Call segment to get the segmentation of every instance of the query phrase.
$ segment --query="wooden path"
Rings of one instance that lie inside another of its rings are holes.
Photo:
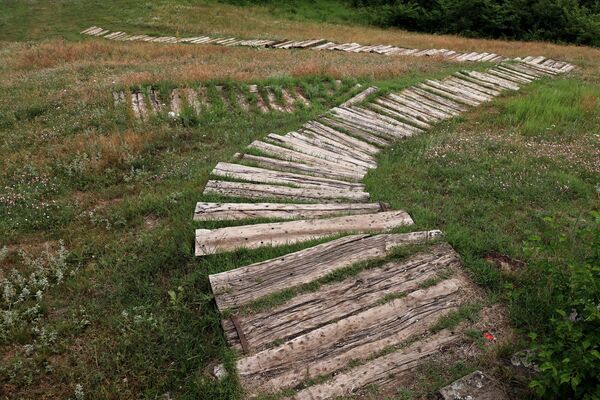
[[[209,95],[210,88],[206,86],[177,88],[171,90],[168,95],[163,96],[158,89],[152,87],[143,89],[119,90],[112,93],[115,108],[125,107],[131,110],[131,114],[135,120],[143,122],[155,115],[163,114],[172,118],[178,118],[184,110],[193,115],[198,116],[211,110],[217,106],[216,101],[229,110],[240,110],[246,112],[266,113],[273,112],[291,113],[297,111],[299,107],[311,107],[311,99],[300,86],[289,88],[276,89],[270,86],[248,85],[242,84],[235,88],[228,88],[218,85],[213,88],[216,92],[212,101]],[[361,85],[357,84],[354,88],[344,88],[341,81],[335,80],[326,91],[328,96],[335,96],[346,93],[350,90],[355,90]]]
[[[203,193],[231,198],[231,202],[198,202],[194,214],[196,221],[234,221],[250,224],[216,229],[198,229],[196,233],[196,255],[205,256],[239,249],[281,245],[337,235],[334,240],[278,257],[209,276],[227,342],[241,353],[235,364],[240,381],[249,398],[272,393],[298,400],[330,399],[348,395],[371,384],[385,390],[394,387],[399,380],[410,379],[412,370],[446,349],[455,347],[463,341],[462,328],[452,330],[434,329],[440,319],[472,301],[477,290],[463,272],[458,254],[447,244],[440,241],[441,231],[394,233],[393,229],[410,227],[413,221],[405,211],[391,209],[385,204],[372,201],[361,180],[368,171],[377,166],[377,153],[399,139],[422,133],[438,122],[461,114],[506,92],[519,90],[523,85],[544,77],[552,77],[567,70],[563,65],[557,67],[525,61],[502,63],[484,72],[463,71],[441,80],[428,80],[401,91],[379,94],[377,87],[371,87],[320,117],[285,135],[271,134],[250,144],[246,152],[236,154],[231,161],[217,163]],[[388,257],[403,246],[407,255],[401,259]],[[255,218],[276,219],[281,222],[251,223]]]
[[[341,51],[349,53],[370,53],[391,56],[409,56],[416,57],[433,56],[461,62],[486,62],[501,63],[509,60],[509,58],[494,53],[480,52],[461,52],[445,49],[421,49],[407,48],[389,45],[366,45],[355,43],[337,43],[323,39],[294,40],[280,39],[244,39],[232,37],[217,37],[201,36],[189,37],[161,36],[160,37],[142,34],[130,34],[119,31],[113,32],[96,26],[92,26],[80,32],[81,34],[119,41],[139,41],[174,44],[176,43],[230,46],[263,47],[282,49],[307,49],[321,51]],[[552,68],[555,72],[570,72],[575,66],[564,62],[550,59],[540,56],[529,56],[524,58],[516,58],[512,60],[530,64],[539,65]]]

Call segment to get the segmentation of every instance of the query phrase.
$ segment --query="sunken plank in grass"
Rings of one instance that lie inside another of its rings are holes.
[[[367,214],[385,211],[386,207],[383,203],[336,203],[314,204],[270,203],[214,203],[198,202],[194,214],[194,220],[199,221],[218,221],[239,220],[263,218],[295,219],[296,218],[316,218],[329,216],[346,215]]]
[[[435,324],[440,318],[457,309],[461,298],[463,281],[456,279],[448,279],[428,288],[417,290],[402,298],[392,300],[381,305],[369,308],[364,311],[305,333],[278,346],[239,359],[236,364],[241,383],[245,390],[252,394],[275,392],[295,386],[307,380],[329,375],[346,367],[353,361],[365,361],[391,346],[397,346],[409,339],[423,334]]]
[[[380,258],[389,254],[395,246],[424,243],[441,235],[441,231],[422,231],[404,234],[358,235],[348,236],[280,257],[209,276],[210,283],[214,294],[217,305],[220,311],[238,308],[266,296],[316,280],[338,269],[348,267],[358,262]]]
[[[227,197],[231,197],[251,199],[280,199],[313,202],[321,202],[330,200],[337,202],[367,202],[369,199],[369,193],[355,190],[347,190],[320,188],[298,188],[265,184],[209,180],[206,185],[203,194],[215,194]]]
[[[341,107],[347,107],[352,105],[357,104],[363,101],[370,95],[378,91],[379,90],[377,87],[373,86],[369,87],[351,98],[345,102],[341,104]]]
[[[229,227],[212,230],[200,229],[196,231],[196,255],[201,256],[244,248],[256,248],[268,246],[286,245],[325,237],[331,235],[347,232],[380,232],[401,226],[414,224],[411,218],[405,211],[389,211],[379,213],[336,217],[323,219],[302,220]]]
[[[440,352],[440,349],[454,344],[460,341],[460,336],[448,330],[444,330],[424,340],[418,341],[407,347],[374,359],[364,364],[340,373],[336,375],[328,381],[311,386],[298,392],[289,399],[298,400],[321,400],[332,399],[351,394],[358,389],[373,385],[382,388],[393,387],[403,374],[407,374],[423,363],[430,357]]]
[[[343,190],[360,191],[364,191],[364,185],[359,183],[353,183],[345,181],[300,174],[277,171],[273,170],[223,162],[219,162],[211,172],[214,176],[227,177],[252,182],[267,183],[281,185],[292,185],[296,187],[313,188],[320,188],[334,190],[338,189]]]
[[[390,297],[400,297],[419,289],[424,282],[434,280],[443,273],[449,273],[461,267],[458,255],[448,244],[439,244],[402,260],[393,260],[379,267],[364,270],[356,275],[339,282],[322,285],[318,290],[298,295],[282,304],[270,309],[249,315],[244,314],[237,316],[237,328],[231,319],[222,319],[222,325],[229,344],[241,350],[242,348],[237,329],[242,331],[247,343],[245,351],[260,351],[272,346],[276,341],[289,340],[309,331],[376,306]]]

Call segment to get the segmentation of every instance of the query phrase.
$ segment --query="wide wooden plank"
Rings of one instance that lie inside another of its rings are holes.
[[[344,170],[334,170],[330,168],[289,161],[268,157],[258,156],[250,154],[235,153],[234,158],[250,162],[259,166],[275,170],[295,172],[303,174],[313,175],[336,179],[353,181],[357,181],[361,179],[362,175],[354,173],[348,173]]]
[[[413,370],[423,363],[431,356],[439,352],[441,348],[451,345],[460,341],[460,336],[448,330],[443,330],[438,333],[424,340],[416,342],[405,348],[375,359],[364,364],[338,374],[328,381],[311,386],[296,393],[291,399],[296,400],[321,400],[332,399],[347,395],[351,395],[356,389],[374,385],[383,389],[393,387],[396,381],[403,375]]]
[[[399,138],[403,138],[412,134],[404,129],[384,125],[373,119],[358,114],[347,109],[337,107],[330,110],[330,112],[334,118],[341,120],[351,125],[358,125],[359,128],[391,140]]]
[[[509,74],[504,71],[496,69],[491,69],[487,71],[487,73],[516,83],[525,84],[531,83],[531,80],[522,78],[518,76],[513,74]]]
[[[266,184],[235,182],[209,180],[206,185],[203,194],[215,194],[227,197],[233,197],[251,199],[277,199],[301,201],[316,202],[330,201],[365,202],[369,200],[369,194],[365,192],[344,190],[336,189],[336,190],[316,188],[295,188],[283,186],[277,186]]]
[[[288,340],[325,325],[358,313],[377,305],[388,296],[407,294],[416,290],[427,280],[435,279],[441,271],[452,271],[460,267],[459,257],[448,244],[440,244],[405,259],[388,262],[380,267],[366,270],[354,276],[342,281],[321,286],[317,291],[299,295],[274,308],[255,314],[237,316],[238,327],[237,329],[229,318],[222,321],[224,331],[230,345],[242,349],[237,330],[241,329],[247,341],[246,351],[259,351],[271,346],[275,341]]]
[[[195,209],[194,218],[195,221],[215,221],[240,220],[262,218],[292,219],[299,218],[316,218],[329,216],[377,213],[386,209],[385,205],[381,203],[335,203],[313,204],[273,203],[216,203],[198,202]]]
[[[359,93],[340,105],[342,107],[347,107],[352,105],[357,104],[363,101],[370,95],[378,91],[379,90],[376,86],[371,86]]]
[[[212,230],[200,229],[196,232],[196,256],[219,253],[244,248],[254,248],[283,245],[321,238],[335,234],[350,232],[381,232],[401,226],[414,224],[411,218],[405,211],[389,211],[380,213],[343,216],[329,218],[292,221],[229,227]]]
[[[250,182],[267,183],[286,185],[292,185],[296,187],[315,188],[321,188],[333,190],[339,189],[344,190],[364,191],[364,185],[359,183],[355,183],[327,178],[277,171],[273,170],[223,162],[219,162],[211,172],[214,176],[228,177]]]
[[[354,136],[371,144],[383,147],[389,145],[392,141],[373,134],[365,129],[361,129],[354,124],[333,118],[325,117],[321,117],[319,121],[331,127],[343,130]]]
[[[477,106],[485,100],[474,99],[456,90],[445,85],[430,81],[429,80],[427,84],[420,84],[419,87],[423,89],[427,90],[436,94],[470,106]]]
[[[444,90],[450,91],[455,94],[465,96],[476,101],[480,102],[492,100],[494,96],[484,93],[480,92],[462,84],[457,83],[450,78],[447,78],[438,82],[441,88],[443,86]]]
[[[419,128],[409,124],[403,122],[389,116],[373,110],[366,108],[358,106],[354,106],[348,109],[355,113],[377,121],[383,126],[389,126],[412,134],[422,132],[423,130]]]
[[[507,88],[500,85],[500,84],[489,81],[485,81],[466,74],[466,73],[460,71],[452,75],[461,81],[467,81],[472,83],[495,91],[500,92],[507,90]]]
[[[441,231],[422,231],[403,234],[353,235],[344,237],[303,250],[288,254],[284,256],[209,276],[210,281],[217,305],[220,311],[237,308],[269,295],[316,280],[338,269],[348,267],[355,263],[383,257],[390,253],[395,246],[409,244],[424,243],[440,235]]]
[[[335,171],[341,171],[348,175],[354,176],[358,179],[362,179],[366,172],[366,169],[356,168],[353,166],[348,166],[345,164],[338,163],[280,146],[260,141],[254,141],[247,147],[249,148],[258,150],[270,156],[291,161],[317,166],[320,166]]]
[[[235,363],[243,387],[249,392],[255,394],[276,391],[295,386],[306,380],[328,375],[348,366],[351,361],[366,360],[389,347],[397,345],[410,338],[422,334],[442,316],[457,308],[462,281],[458,279],[449,279],[428,288],[415,291],[402,298],[396,299],[306,333],[277,346],[240,359]]]

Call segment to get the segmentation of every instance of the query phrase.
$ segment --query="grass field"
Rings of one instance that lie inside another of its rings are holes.
[[[374,201],[385,201],[410,213],[420,229],[443,229],[450,244],[459,252],[470,275],[486,292],[490,301],[503,303],[520,339],[477,365],[453,365],[446,371],[424,373],[431,384],[397,394],[399,399],[423,398],[462,373],[484,366],[509,381],[521,397],[533,396],[524,380],[512,375],[503,362],[508,355],[529,345],[527,333],[548,334],[553,313],[568,304],[569,266],[597,261],[600,193],[600,50],[573,46],[481,40],[418,34],[349,24],[357,19],[333,1],[314,6],[299,2],[295,12],[288,6],[253,7],[180,0],[103,2],[87,0],[27,1],[0,0],[0,229],[0,398],[5,399],[199,399],[238,399],[243,395],[234,377],[218,383],[210,377],[210,368],[221,361],[231,366],[235,355],[226,346],[206,275],[284,254],[311,244],[223,254],[200,259],[193,257],[193,209],[212,168],[257,138],[294,129],[346,98],[324,95],[334,79],[342,79],[345,86],[374,84],[386,90],[406,87],[427,78],[446,76],[466,65],[425,58],[381,57],[373,55],[111,42],[100,39],[85,39],[77,33],[90,25],[149,34],[229,34],[244,37],[326,38],[336,40],[496,52],[507,56],[544,55],[578,64],[578,70],[559,79],[539,81],[439,126],[424,135],[402,141],[379,156],[379,168],[368,175],[365,181]],[[241,81],[281,86],[300,83],[314,100],[313,106],[294,113],[251,114],[219,107],[191,121],[154,120],[140,125],[113,106],[112,89],[151,84],[166,88],[200,82],[233,84]],[[485,259],[491,250],[525,262],[526,266],[516,271],[502,271]],[[467,65],[473,70],[486,65]]]

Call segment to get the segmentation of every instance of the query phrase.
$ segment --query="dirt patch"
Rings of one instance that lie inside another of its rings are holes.
[[[504,273],[513,273],[522,270],[526,267],[526,263],[520,260],[514,259],[508,256],[495,251],[490,251],[485,255],[485,260],[493,264]]]
[[[159,218],[155,215],[154,214],[150,214],[144,217],[144,227],[148,230],[152,230],[156,228],[160,223],[160,222]]]

